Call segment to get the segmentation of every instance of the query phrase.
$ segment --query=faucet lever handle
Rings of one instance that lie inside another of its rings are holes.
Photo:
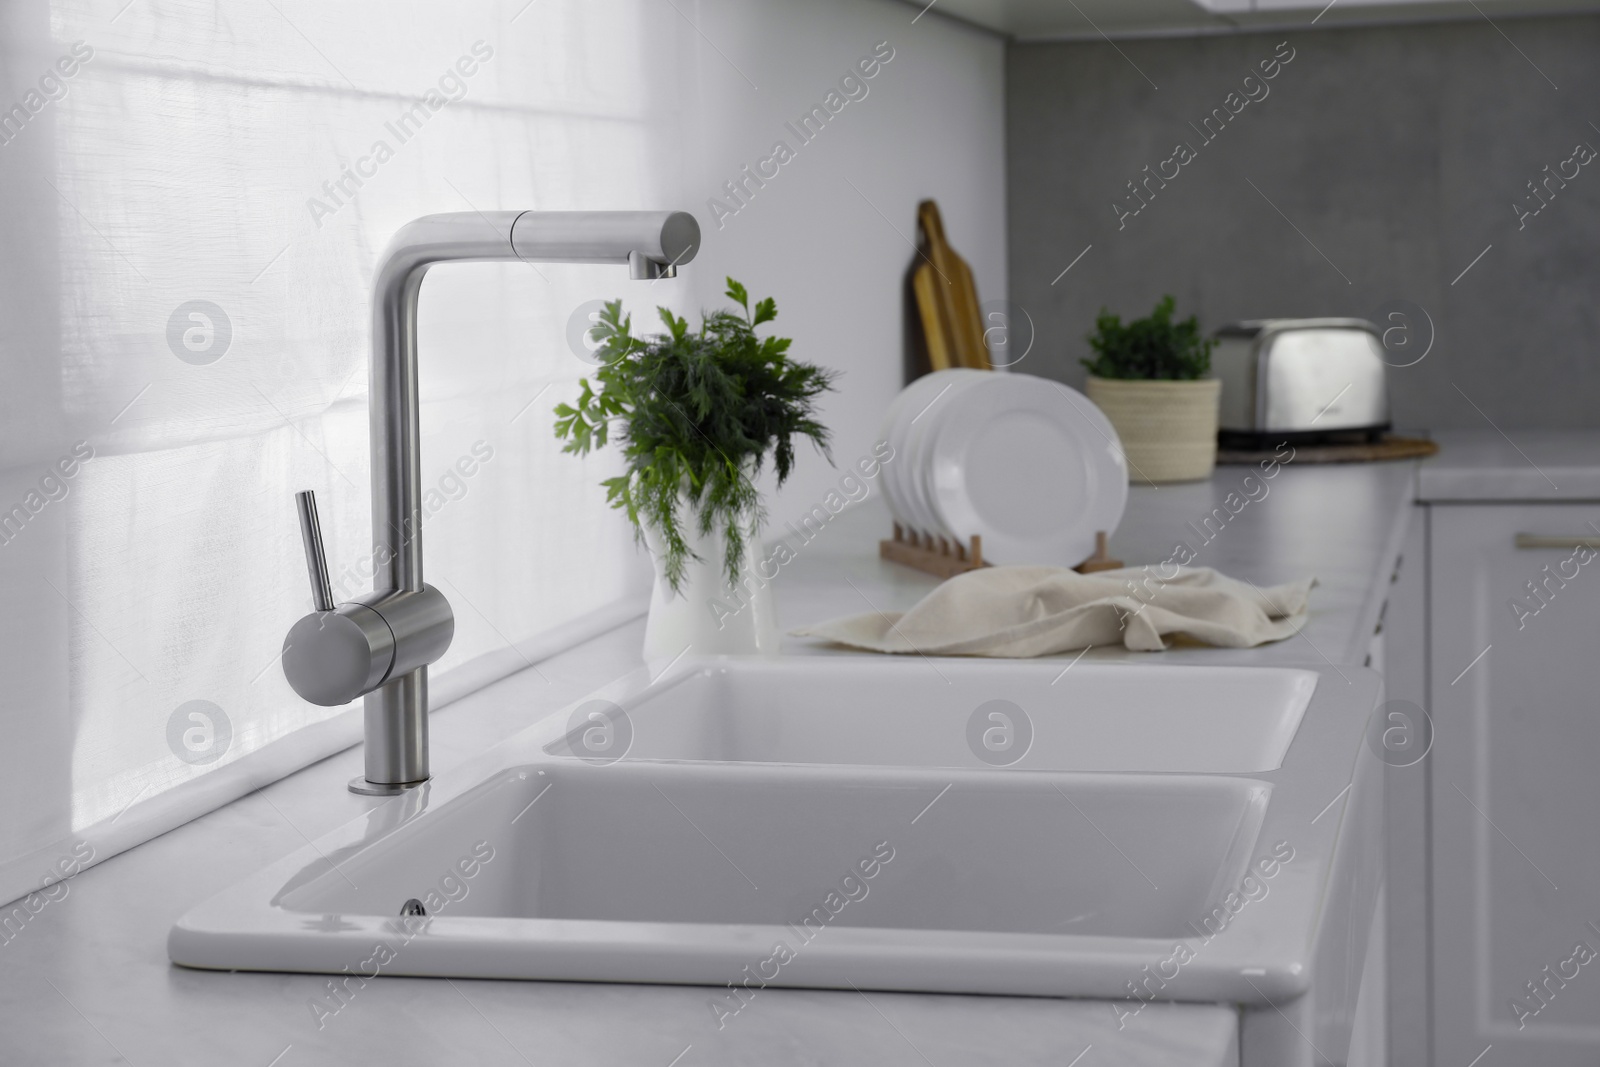
[[[332,611],[335,607],[327,566],[324,545],[313,490],[304,490],[296,494],[297,509],[315,609],[320,612]]]

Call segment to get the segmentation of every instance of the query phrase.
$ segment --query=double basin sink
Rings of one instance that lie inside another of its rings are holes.
[[[1321,982],[1350,987],[1381,870],[1375,820],[1382,801],[1361,735],[1378,690],[1368,672],[1256,667],[1190,667],[819,657],[683,660],[658,677],[644,668],[194,908],[170,932],[173,961],[204,968],[698,984],[749,989],[762,985],[1216,1001],[1278,1006]]]

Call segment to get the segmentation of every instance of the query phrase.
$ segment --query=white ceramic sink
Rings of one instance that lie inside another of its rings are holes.
[[[706,665],[619,702],[633,734],[623,756],[636,759],[972,768],[1001,764],[1031,771],[1253,773],[1279,768],[1318,682],[1315,671],[1282,668],[1180,667],[1140,670],[1119,666],[1028,664],[975,660],[895,662],[845,659],[820,668],[815,660],[752,661]],[[586,755],[582,730],[547,747],[552,754]]]
[[[733,768],[712,778],[680,769],[631,764],[516,768],[439,811],[415,847],[357,857],[281,898],[283,907],[313,913],[388,915],[429,888],[435,875],[479,836],[495,850],[467,897],[445,909],[451,917],[627,923],[723,923],[778,927],[801,922],[853,873],[862,899],[825,920],[836,928],[1172,937],[1244,872],[1271,787],[1235,779],[1086,778],[1073,776],[963,775],[958,779],[903,772],[843,775],[811,768]],[[858,864],[865,858],[874,875],[866,879]],[[719,970],[699,980],[726,981]]]
[[[1110,665],[917,659],[821,657],[798,660],[684,660],[659,679],[642,670],[294,854],[195,908],[172,929],[168,951],[178,964],[209,968],[709,984],[784,985],[1124,998],[1186,943],[1192,956],[1150,992],[1152,997],[1261,1005],[1264,1018],[1317,982],[1350,990],[1381,870],[1373,757],[1363,757],[1362,733],[1378,689],[1370,671]],[[1311,1033],[1335,1016],[1323,1005],[1288,1027]],[[413,898],[427,915],[401,918]]]

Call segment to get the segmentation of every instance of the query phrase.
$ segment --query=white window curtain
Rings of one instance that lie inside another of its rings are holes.
[[[325,0],[70,2],[17,0],[0,13],[4,69],[0,129],[0,370],[0,663],[5,681],[0,718],[0,901],[31,892],[88,841],[97,861],[359,738],[359,708],[317,709],[292,694],[276,661],[285,631],[310,605],[292,500],[296,489],[317,490],[335,584],[346,597],[371,587],[366,384],[370,282],[375,257],[406,220],[435,211],[664,207],[682,73],[669,68],[686,27],[671,7],[635,0],[338,3]],[[568,348],[568,316],[589,299],[619,297],[688,310],[701,303],[677,282],[633,283],[619,269],[469,265],[435,269],[424,285],[421,330],[427,575],[454,603],[457,636],[432,676],[436,705],[644,609],[649,568],[597,483],[615,468],[559,454],[549,410],[589,367]]]

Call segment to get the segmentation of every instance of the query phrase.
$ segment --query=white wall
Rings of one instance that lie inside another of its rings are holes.
[[[703,0],[696,8],[706,39],[695,38],[699,104],[691,118],[699,142],[685,163],[680,199],[700,217],[707,241],[693,268],[695,296],[712,302],[728,273],[779,302],[778,331],[794,338],[794,355],[842,371],[838,391],[823,404],[824,422],[834,431],[836,471],[805,448],[799,472],[770,505],[774,530],[817,504],[854,460],[870,453],[883,412],[903,384],[902,286],[914,253],[916,203],[931,196],[941,207],[948,237],[973,268],[981,300],[1006,295],[1003,88],[1004,45],[999,39],[891,0],[847,0],[780,4],[731,0]],[[868,94],[845,108],[735,215],[716,222],[706,202],[744,167],[772,155],[774,141],[801,144],[786,126],[810,110],[882,41],[894,55],[866,85]]]
[[[634,310],[658,301],[687,314],[719,302],[725,273],[776,299],[796,355],[846,372],[823,410],[842,466],[867,452],[901,375],[901,292],[916,201],[935,196],[984,296],[1004,294],[1002,44],[891,0],[469,0],[395,0],[376,22],[367,7],[304,0],[219,9],[207,0],[163,0],[110,11],[87,0],[19,0],[0,9],[0,110],[32,90],[80,40],[93,51],[0,146],[0,381],[0,511],[24,500],[77,440],[95,455],[16,535],[0,539],[0,811],[0,901],[26,891],[81,837],[103,858],[359,737],[359,710],[317,710],[294,697],[274,663],[285,630],[310,605],[290,499],[295,488],[317,489],[335,571],[369,544],[365,415],[368,299],[373,260],[399,224],[422,213],[456,210],[684,207],[703,219],[706,248],[680,279],[651,286],[612,269],[470,265],[430,274],[421,311],[424,484],[435,484],[480,439],[496,454],[426,526],[428,575],[456,603],[457,640],[433,680],[445,698],[643,600],[643,564],[597,484],[608,465],[559,455],[547,409],[586,370],[564,339],[570,313],[589,298],[623,296]],[[706,204],[745,163],[754,163],[880,41],[895,57],[749,204],[718,228]],[[331,217],[312,219],[307,200],[366,153],[375,137],[479,40],[495,50],[465,88]],[[167,332],[174,312],[192,298],[216,302],[232,322],[231,347],[208,365],[181,360]],[[209,700],[232,721],[232,746],[213,763],[180,760],[168,727],[192,700]],[[839,475],[809,453],[771,513],[777,525],[817,503]]]

